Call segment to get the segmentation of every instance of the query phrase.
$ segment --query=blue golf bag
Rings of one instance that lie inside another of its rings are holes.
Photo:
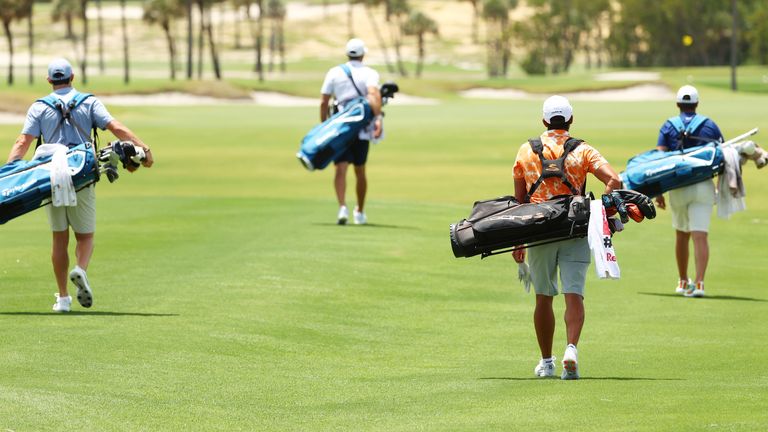
[[[361,97],[350,101],[342,110],[315,127],[303,138],[300,149],[296,156],[308,171],[324,169],[328,164],[347,150],[352,139],[356,137],[362,129],[372,121],[374,116],[367,100]]]
[[[51,201],[51,156],[29,161],[19,160],[3,165],[0,169],[0,224],[27,213],[47,204]],[[67,161],[74,186],[77,191],[99,180],[99,166],[91,143],[83,143],[67,150]]]
[[[626,170],[619,174],[625,188],[634,190],[652,197],[660,195],[670,190],[701,182],[712,178],[722,172],[725,164],[723,155],[717,143],[713,142],[707,144],[681,150],[665,152],[658,150],[652,150],[638,155],[628,160]]]

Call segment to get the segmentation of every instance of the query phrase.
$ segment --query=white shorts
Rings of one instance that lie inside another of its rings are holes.
[[[54,207],[50,204],[45,207],[50,227],[53,232],[67,231],[70,225],[74,232],[80,234],[87,234],[95,232],[96,213],[95,198],[95,186],[93,184],[77,192],[77,205],[73,207]]]
[[[585,285],[587,270],[591,261],[591,255],[587,238],[575,238],[534,247],[528,250],[528,259],[535,293],[540,295],[555,296],[561,291],[565,294],[578,294],[584,298]],[[558,290],[558,267],[563,290]]]
[[[715,189],[713,181],[709,180],[698,183],[681,188],[672,190],[669,193],[670,207],[673,227],[678,231],[687,232],[695,231],[708,232],[710,224],[712,211],[715,199]]]

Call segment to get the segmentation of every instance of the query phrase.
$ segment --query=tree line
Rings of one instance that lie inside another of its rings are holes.
[[[183,72],[187,79],[202,79],[205,58],[209,58],[216,79],[222,79],[222,69],[218,44],[213,30],[212,9],[228,7],[234,12],[235,49],[244,49],[243,37],[249,38],[254,51],[253,70],[262,82],[266,73],[278,68],[281,72],[286,70],[285,53],[285,28],[286,8],[283,0],[143,0],[143,22],[162,28],[168,52],[169,78],[175,81]],[[380,27],[387,27],[396,56],[397,71],[404,76],[408,73],[400,55],[405,35],[414,37],[418,48],[416,75],[420,77],[423,67],[426,35],[438,33],[437,24],[424,13],[413,9],[407,0],[348,0],[349,14],[347,22],[350,38],[353,33],[352,7],[362,7],[383,50],[387,66],[392,73],[396,70],[389,56],[389,46]],[[99,72],[104,73],[104,29],[101,0],[52,0],[50,16],[53,22],[64,22],[65,38],[71,42],[76,56],[80,81],[88,83],[88,67],[92,54],[88,51],[92,30],[88,10],[95,10],[97,49],[96,55]],[[14,35],[11,25],[14,21],[26,21],[29,58],[29,83],[34,83],[32,58],[35,44],[34,31],[35,5],[39,1],[29,0],[0,0],[0,15],[7,42],[9,57],[7,80],[9,85],[14,85]],[[130,82],[130,36],[126,21],[126,0],[120,0],[123,77],[124,82]],[[185,23],[184,43],[186,47],[185,71],[179,67],[179,38],[174,30],[178,20]],[[385,22],[380,24],[374,13],[384,7]]]
[[[486,70],[490,77],[505,77],[514,59],[527,74],[557,74],[567,72],[577,58],[582,59],[588,68],[605,66],[628,67],[722,65],[732,62],[766,64],[768,60],[768,3],[764,0],[698,0],[666,0],[649,7],[647,0],[457,0],[471,5],[473,13],[469,20],[472,42],[486,47]],[[219,50],[213,29],[212,9],[227,7],[234,12],[234,44],[236,49],[253,47],[253,71],[262,82],[266,71],[285,70],[285,28],[286,8],[283,0],[143,0],[143,21],[162,29],[168,52],[169,78],[174,80],[183,74],[188,79],[202,79],[205,58],[209,58],[216,79],[223,78]],[[389,72],[405,76],[410,75],[401,52],[407,38],[412,38],[417,52],[415,76],[422,75],[427,37],[439,37],[438,22],[413,6],[414,0],[345,0],[347,7],[347,32],[350,38],[355,35],[355,26],[366,25],[373,32]],[[51,0],[51,20],[65,23],[65,38],[73,43],[82,82],[87,83],[91,29],[87,11],[95,9],[98,71],[104,72],[104,29],[101,0]],[[0,0],[0,14],[9,54],[8,84],[14,84],[14,36],[11,25],[15,21],[25,21],[30,61],[28,80],[33,83],[32,56],[35,44],[33,22],[36,0]],[[130,82],[130,37],[126,20],[126,0],[120,0],[121,18],[123,81]],[[178,37],[174,30],[177,21],[184,22],[185,68],[180,67]],[[357,23],[353,17],[355,8],[363,8],[367,21]],[[480,22],[485,26],[485,35],[480,34]],[[250,40],[250,44],[242,44],[243,37]]]
[[[587,68],[608,65],[616,67],[665,67],[731,65],[746,63],[766,64],[768,60],[768,3],[764,0],[666,0],[658,2],[642,0],[515,0],[458,0],[471,2],[474,11],[473,26],[473,38],[478,39],[477,24],[480,16],[486,21],[488,60],[487,70],[490,76],[504,76],[507,72],[512,50],[516,46],[522,54],[517,61],[527,74],[555,74],[567,72],[578,56],[582,57]],[[521,5],[527,8],[528,15],[514,22],[509,16]]]

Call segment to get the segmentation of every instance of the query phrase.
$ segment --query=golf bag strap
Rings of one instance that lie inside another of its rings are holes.
[[[347,64],[341,64],[340,67],[348,77],[356,91],[360,97],[365,97],[365,96],[360,90],[357,86],[355,81],[354,80],[351,70]]]
[[[78,91],[68,103],[64,103],[62,100],[51,95],[46,96],[37,100],[37,102],[42,102],[58,112],[62,116],[53,133],[55,135],[65,122],[69,121],[69,124],[73,126],[83,135],[87,137],[91,137],[91,135],[75,122],[71,120],[70,114],[72,110],[78,108],[87,98],[94,96],[89,93],[80,93]],[[98,139],[97,127],[93,124],[92,131],[92,142],[96,147]],[[42,133],[37,139],[36,148],[43,144]]]
[[[709,119],[705,116],[697,114],[696,113],[687,126],[683,122],[680,116],[675,116],[668,119],[668,121],[675,129],[678,133],[678,144],[680,148],[684,148],[684,141],[688,139],[708,142],[711,139],[692,135]]]
[[[525,198],[525,202],[529,202],[532,196],[545,179],[555,177],[560,179],[570,190],[575,196],[581,193],[573,186],[567,178],[564,164],[565,160],[570,153],[584,141],[576,138],[571,137],[563,144],[564,149],[563,153],[559,158],[551,160],[545,158],[543,154],[543,144],[540,138],[533,138],[528,140],[529,144],[534,152],[539,156],[542,166],[542,173],[539,177],[532,185]]]

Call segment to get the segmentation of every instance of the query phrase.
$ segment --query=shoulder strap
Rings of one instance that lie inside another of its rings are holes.
[[[667,121],[672,124],[673,127],[680,133],[681,133],[685,130],[685,126],[683,123],[682,119],[678,116],[673,116],[675,117],[670,117]]]
[[[526,196],[525,202],[530,202],[530,198],[541,184],[546,178],[557,177],[569,188],[575,196],[581,193],[574,187],[566,177],[564,162],[568,155],[580,145],[584,141],[570,136],[563,145],[564,149],[563,153],[559,158],[551,160],[545,158],[543,154],[543,144],[541,140],[537,138],[528,139],[529,144],[534,152],[539,156],[542,166],[541,175],[532,185]]]
[[[70,118],[70,111],[80,106],[87,98],[94,96],[89,93],[82,93],[76,92],[72,99],[65,105],[62,100],[50,94],[36,101],[44,103],[60,113],[61,118],[53,133],[54,135],[61,127],[67,121],[86,137],[91,135]],[[97,145],[98,136],[95,124],[93,127],[93,144]],[[38,138],[36,147],[39,147],[42,143],[42,134]]]
[[[686,133],[693,134],[708,118],[702,115],[696,114],[685,129]]]
[[[348,65],[346,63],[340,65],[341,68],[345,73],[351,82],[356,91],[360,97],[365,97],[357,86],[352,74],[352,72]]]

